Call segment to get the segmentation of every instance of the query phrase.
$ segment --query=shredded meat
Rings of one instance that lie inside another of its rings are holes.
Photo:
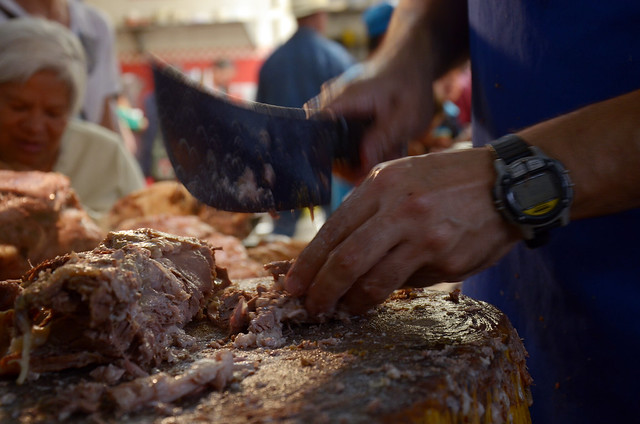
[[[288,261],[282,261],[264,266],[273,274],[274,279],[269,286],[264,285],[262,279],[255,285],[249,281],[245,281],[245,285],[233,285],[224,290],[214,303],[208,309],[208,313],[211,320],[222,328],[227,328],[233,340],[233,346],[237,348],[263,347],[274,348],[283,346],[286,342],[283,333],[283,323],[294,323],[315,322],[308,314],[302,303],[301,299],[292,297],[285,291],[282,285],[282,279],[292,263]]]
[[[209,386],[219,390],[227,386],[233,375],[233,354],[227,350],[217,351],[214,359],[204,358],[195,362],[184,372],[176,377],[165,373],[160,373],[144,378],[140,378],[128,383],[123,383],[108,390],[108,396],[117,406],[119,411],[128,412],[140,409],[154,402],[171,402],[186,395],[196,393]]]
[[[293,263],[293,260],[282,260],[268,263],[264,265],[265,270],[269,271],[273,277],[277,281],[281,275],[282,276],[287,274]]]
[[[234,356],[230,350],[218,350],[212,358],[203,358],[195,361],[185,370],[176,375],[161,372],[148,376],[143,376],[130,381],[111,386],[103,383],[84,381],[74,386],[61,388],[57,392],[56,396],[49,401],[58,412],[57,417],[62,422],[75,413],[93,413],[103,410],[112,410],[119,416],[145,408],[156,406],[161,403],[167,403],[175,401],[185,396],[196,394],[210,388],[217,390],[222,390],[230,383],[233,377],[233,372],[239,367],[234,364]]]
[[[35,171],[16,171],[0,170],[0,280],[19,278],[35,264],[69,252],[94,249],[104,237],[104,232],[94,223],[80,204],[77,196],[71,188],[68,178],[58,173],[47,173]]]
[[[217,274],[212,249],[205,243],[193,238],[178,237],[147,229],[133,231],[111,232],[98,247],[91,251],[69,254],[41,264],[25,275],[22,293],[15,302],[15,334],[12,346],[0,363],[0,372],[16,373],[15,365],[20,363],[21,381],[26,377],[27,368],[35,373],[119,361],[129,374],[135,375],[138,370],[147,370],[170,358],[172,346],[188,346],[190,339],[182,329],[204,308],[214,292],[230,284],[223,273]]]

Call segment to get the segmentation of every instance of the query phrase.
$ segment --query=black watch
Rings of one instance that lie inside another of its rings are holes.
[[[548,241],[550,229],[569,224],[569,209],[573,196],[572,184],[567,171],[559,161],[548,157],[538,148],[530,145],[516,135],[510,134],[488,144],[495,156],[494,166],[498,174],[493,191],[494,204],[505,218],[519,227],[529,248],[540,247]]]

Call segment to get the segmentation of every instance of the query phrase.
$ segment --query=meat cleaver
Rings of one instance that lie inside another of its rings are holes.
[[[349,123],[341,117],[327,118],[314,113],[310,119],[306,110],[236,100],[220,92],[202,87],[174,68],[154,59],[152,66],[159,121],[167,153],[179,181],[200,201],[221,210],[237,212],[261,212],[282,211],[330,203],[332,162],[342,161],[357,168],[359,162],[359,141],[362,135],[363,125]]]

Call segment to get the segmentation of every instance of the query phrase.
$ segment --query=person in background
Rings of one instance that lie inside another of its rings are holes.
[[[67,176],[80,201],[92,218],[99,222],[118,199],[144,186],[144,180],[138,165],[116,134],[98,125],[74,118],[81,105],[86,86],[86,59],[81,43],[66,27],[55,22],[37,18],[17,18],[0,25],[0,168],[15,170],[36,170],[46,172],[58,172]]]
[[[359,314],[385,299],[393,290],[406,285],[428,286],[439,282],[464,280],[463,293],[497,306],[509,317],[529,353],[527,365],[533,379],[531,417],[533,423],[624,423],[637,421],[640,338],[640,246],[640,59],[640,24],[640,1],[610,2],[571,0],[561,2],[434,0],[401,0],[394,12],[384,43],[358,77],[328,85],[319,100],[322,106],[348,118],[367,115],[373,119],[361,143],[362,173],[371,172],[328,220],[294,263],[283,284],[291,294],[303,296],[310,314],[327,313],[339,307]],[[394,159],[408,140],[424,131],[433,107],[433,81],[471,58],[473,87],[473,148]]]
[[[0,0],[0,23],[20,17],[39,17],[57,22],[69,28],[80,40],[86,56],[87,88],[79,113],[80,117],[84,120],[98,124],[106,128],[121,134],[123,130],[116,114],[117,99],[121,90],[120,69],[116,56],[114,31],[111,23],[106,14],[81,0]]]
[[[384,1],[371,6],[364,11],[362,17],[367,33],[367,45],[368,55],[371,55],[378,47],[382,42],[386,33],[390,20],[394,10],[394,5],[387,1]]]
[[[291,38],[273,52],[260,68],[256,101],[269,104],[287,107],[302,107],[306,101],[319,93],[323,83],[341,74],[356,62],[344,47],[325,36],[331,5],[328,0],[291,0],[292,11],[297,20],[298,28]],[[273,233],[293,236],[300,211],[283,211],[275,221]]]
[[[154,175],[154,148],[161,142],[161,131],[159,125],[159,120],[154,92],[153,91],[144,98],[143,105],[144,114],[147,120],[147,125],[140,137],[140,144],[137,152],[136,157],[147,182],[149,184],[153,183],[156,179]]]
[[[221,58],[214,61],[212,66],[213,74],[213,88],[221,91],[227,94],[229,93],[229,87],[231,82],[235,76],[236,72],[236,68],[234,64],[231,60],[225,58]]]

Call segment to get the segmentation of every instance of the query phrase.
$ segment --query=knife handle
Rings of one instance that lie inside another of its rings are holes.
[[[370,121],[348,120],[342,116],[338,116],[336,122],[338,136],[333,146],[334,154],[334,160],[353,168],[359,168],[361,164],[360,157],[360,149],[361,141]]]

